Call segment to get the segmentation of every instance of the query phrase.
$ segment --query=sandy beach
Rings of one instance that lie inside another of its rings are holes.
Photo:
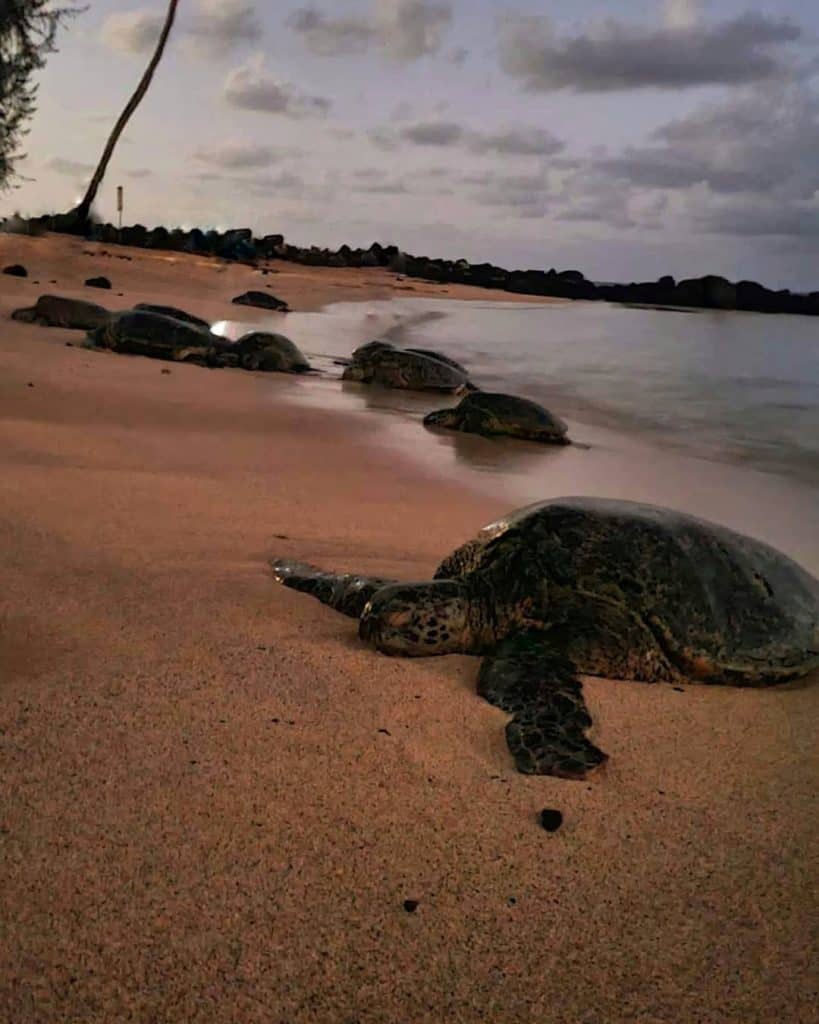
[[[0,236],[0,265],[23,262],[29,278],[0,277],[0,559],[0,1020],[9,1024],[307,1024],[472,1024],[478,1022],[585,1024],[808,1024],[816,1019],[817,680],[770,691],[586,681],[596,740],[612,757],[605,769],[583,784],[516,773],[504,739],[505,715],[475,696],[476,658],[393,660],[360,646],[353,621],[271,581],[266,559],[274,554],[407,579],[428,577],[443,555],[509,506],[377,443],[366,417],[291,401],[293,379],[115,356],[67,346],[82,334],[13,322],[9,312],[48,291],[124,308],[138,301],[170,302],[212,320],[231,318],[233,295],[266,285],[298,310],[406,293],[476,300],[492,293],[405,280],[381,270],[327,270],[272,263],[268,277],[250,267],[63,239]],[[544,807],[562,810],[564,827],[550,835],[537,822]],[[82,287],[85,277],[109,275],[111,292]]]

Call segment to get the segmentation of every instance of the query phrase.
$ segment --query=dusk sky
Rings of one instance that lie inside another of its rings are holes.
[[[181,0],[179,18],[151,90],[132,121],[106,177],[97,212],[113,221],[116,184],[126,187],[126,223],[252,228],[256,234],[281,232],[294,244],[393,243],[416,254],[492,261],[508,267],[577,267],[596,280],[626,280],[711,273],[803,289],[819,289],[819,5],[797,0],[550,0],[258,0]],[[115,118],[144,70],[167,6],[156,0],[92,0],[89,10],[70,22],[41,79],[39,106],[20,169],[28,180],[0,198],[0,211],[34,213],[67,209],[76,200]]]

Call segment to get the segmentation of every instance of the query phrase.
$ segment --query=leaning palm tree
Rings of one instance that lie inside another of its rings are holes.
[[[87,224],[91,208],[103,179],[114,150],[118,141],[128,122],[148,90],[159,62],[162,56],[175,18],[179,0],[169,0],[167,15],[153,55],[135,91],[115,124],[107,142],[98,165],[91,179],[84,196],[78,206],[73,210],[71,215],[79,228]]]

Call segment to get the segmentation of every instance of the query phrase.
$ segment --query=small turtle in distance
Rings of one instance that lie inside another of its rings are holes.
[[[489,437],[506,436],[541,443],[563,445],[571,443],[567,435],[568,428],[564,421],[533,401],[506,394],[476,391],[464,396],[457,407],[431,412],[424,419],[424,426],[445,428]]]

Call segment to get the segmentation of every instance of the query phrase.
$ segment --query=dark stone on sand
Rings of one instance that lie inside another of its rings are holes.
[[[5,267],[1,273],[11,276],[24,278],[28,276],[28,270],[22,265],[18,264],[14,264]]]
[[[554,809],[546,808],[541,811],[540,818],[541,826],[548,832],[556,832],[561,826],[564,819],[561,811]]]
[[[85,286],[92,287],[103,289],[110,290],[112,286],[110,280],[102,275],[97,277],[90,278],[85,281]]]
[[[263,292],[250,290],[236,297],[232,300],[233,304],[252,306],[275,311],[285,312],[290,311],[287,303],[282,300]]]
[[[412,899],[406,899],[403,904],[404,910],[409,913],[414,913],[417,909],[419,905],[419,901]]]

